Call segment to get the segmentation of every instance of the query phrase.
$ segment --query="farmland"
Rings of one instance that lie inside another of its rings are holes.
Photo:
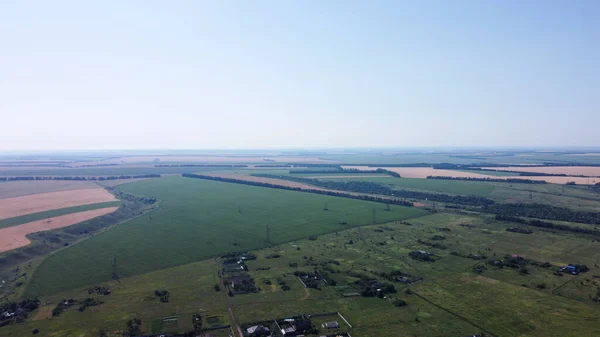
[[[114,196],[102,188],[95,188],[91,189],[83,189],[44,193],[1,199],[0,206],[0,219],[5,219],[12,218],[29,214],[82,205],[112,201],[116,200]]]
[[[43,262],[27,290],[30,295],[41,295],[110,279],[113,271],[113,260],[116,256],[119,275],[125,277],[192,262],[225,253],[232,250],[244,250],[260,248],[268,245],[264,226],[270,225],[270,243],[274,244],[339,230],[346,227],[372,223],[375,208],[377,222],[405,219],[425,214],[423,210],[394,206],[387,212],[381,204],[332,197],[207,181],[199,181],[176,177],[132,182],[121,187],[124,192],[153,197],[161,200],[161,207],[146,216],[138,218],[53,255]],[[341,217],[345,219],[346,225],[339,225]],[[326,204],[328,211],[322,210]]]
[[[240,324],[310,313],[341,312],[352,325],[352,335],[363,336],[428,336],[467,335],[482,332],[492,336],[514,336],[518,331],[524,336],[563,336],[563,328],[591,337],[600,329],[599,322],[593,318],[596,304],[587,298],[597,290],[592,280],[577,288],[579,282],[600,272],[594,264],[600,257],[596,243],[584,236],[537,231],[529,235],[508,232],[504,229],[512,225],[474,216],[441,213],[408,220],[348,229],[319,236],[314,240],[297,240],[254,251],[258,259],[247,262],[249,273],[260,285],[260,293],[231,297],[231,303],[236,319]],[[205,317],[217,315],[222,323],[231,324],[225,303],[223,290],[215,292],[218,266],[212,259],[101,283],[113,289],[112,295],[100,298],[106,303],[81,313],[76,310],[68,310],[60,316],[2,328],[7,336],[16,336],[35,327],[49,336],[123,330],[127,319],[134,316],[141,318],[143,331],[152,332],[153,322],[162,317],[177,316],[182,323],[174,331],[184,332],[191,328],[186,321],[197,311]],[[488,266],[482,273],[473,272],[473,266],[485,263],[452,254],[478,254],[504,260],[506,255],[518,254],[532,260],[547,261],[553,265],[561,265],[575,261],[592,267],[588,274],[580,276],[555,276],[552,269],[527,264],[527,275],[511,268],[497,269]],[[397,292],[386,299],[374,297],[348,297],[341,295],[355,288],[357,277],[362,275],[376,278],[395,270],[424,278],[411,286],[394,282]],[[329,278],[336,281],[336,286],[323,286],[320,290],[304,288],[293,272],[308,271],[315,268],[326,270]],[[42,297],[50,310],[63,298],[84,298],[88,296],[87,287]],[[435,264],[409,259],[407,253],[416,249],[426,249],[440,258]],[[152,297],[155,289],[168,289],[171,295],[169,303],[161,303]],[[430,242],[433,235],[444,235],[443,249],[429,247],[420,242]],[[401,299],[407,303],[406,307],[395,308],[391,299]],[[282,292],[278,279],[289,285],[290,290]],[[546,289],[538,289],[538,284],[546,284]],[[546,312],[553,313],[550,320]]]
[[[94,161],[69,162],[73,168],[59,167],[46,168],[58,174],[121,171],[140,174],[147,170],[168,170],[198,173],[199,180],[175,175],[149,179],[129,179],[100,182],[41,181],[1,183],[20,187],[16,192],[6,187],[3,200],[35,197],[41,193],[77,193],[102,184],[114,200],[42,210],[0,220],[0,230],[16,230],[33,222],[46,226],[60,218],[119,205],[117,211],[70,226],[29,234],[30,245],[0,253],[0,279],[8,281],[0,291],[0,302],[38,297],[41,305],[23,322],[0,327],[0,336],[24,336],[38,328],[38,336],[122,336],[133,319],[140,322],[140,333],[187,333],[200,321],[217,336],[249,337],[246,329],[260,323],[277,330],[275,320],[293,317],[309,320],[319,332],[308,336],[349,332],[353,336],[469,336],[476,334],[498,337],[521,336],[563,336],[565,330],[584,336],[598,335],[600,326],[595,318],[600,294],[600,260],[597,215],[600,210],[600,195],[594,186],[499,181],[495,178],[519,177],[509,172],[494,172],[492,168],[468,170],[381,166],[401,174],[402,178],[379,172],[357,173],[343,170],[327,162],[311,162],[320,156],[306,156],[307,166],[283,166],[276,156],[259,167],[153,167],[152,163],[134,162],[154,157],[131,157],[115,167],[86,167]],[[423,179],[426,174],[488,177],[493,181]],[[224,263],[241,251],[256,257],[226,269]],[[241,274],[255,290],[244,292],[232,285]],[[571,263],[586,271],[574,275],[557,270]],[[177,160],[200,163],[210,156],[179,156]],[[237,162],[228,156],[216,160],[233,165],[253,160],[251,156]],[[525,177],[545,180],[587,178],[571,177]],[[321,325],[334,320],[341,326],[328,330]],[[391,201],[398,198],[399,204],[411,202],[420,207],[401,207]],[[89,289],[111,289],[110,295],[100,295]],[[19,171],[46,170],[42,167],[20,167]],[[377,160],[397,160],[399,156],[380,156]],[[533,162],[527,157],[514,155],[522,162]],[[211,177],[227,178],[231,182],[213,181]],[[66,299],[73,299],[75,305],[64,305]],[[372,196],[379,202],[359,200]],[[174,157],[161,157],[161,165]],[[377,166],[361,166],[373,172]],[[460,162],[468,159],[449,157]],[[51,315],[59,307],[61,314]]]
[[[119,207],[107,207],[105,208],[101,208],[73,213],[47,218],[18,225],[6,228],[0,229],[0,252],[2,252],[28,245],[31,241],[25,236],[32,233],[65,227],[116,211]]]

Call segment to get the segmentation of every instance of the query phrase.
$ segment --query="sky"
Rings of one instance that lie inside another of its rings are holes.
[[[0,1],[0,150],[315,148],[371,147],[600,146],[600,1],[330,1],[198,1],[135,1],[117,0],[87,1]]]

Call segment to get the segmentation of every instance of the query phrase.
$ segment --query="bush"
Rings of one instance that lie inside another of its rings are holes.
[[[404,307],[408,305],[406,301],[399,299],[397,299],[393,301],[394,306],[399,307]]]
[[[39,333],[39,329],[38,328],[34,328],[36,329],[33,329],[32,334],[36,334]]]

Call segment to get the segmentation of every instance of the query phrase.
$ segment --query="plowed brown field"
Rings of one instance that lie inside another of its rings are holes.
[[[112,201],[117,199],[103,188],[93,188],[89,189],[72,190],[37,194],[8,198],[0,199],[0,220],[24,215],[28,214],[69,207],[83,205]]]
[[[14,249],[28,245],[31,241],[25,236],[31,233],[50,230],[69,226],[106,214],[116,211],[119,207],[110,207],[94,210],[80,212],[32,222],[16,226],[0,229],[0,253],[6,251]]]
[[[600,167],[584,166],[550,166],[546,167],[510,167],[488,168],[491,170],[501,170],[519,172],[534,172],[552,174],[557,174],[578,175],[598,177],[600,176]]]

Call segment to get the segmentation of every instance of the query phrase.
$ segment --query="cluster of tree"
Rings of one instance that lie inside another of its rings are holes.
[[[432,254],[426,252],[418,251],[413,251],[409,253],[409,257],[410,257],[415,260],[418,260],[428,262],[435,262],[435,260],[432,255]]]
[[[404,200],[383,198],[366,195],[354,195],[346,193],[331,191],[326,191],[314,189],[303,189],[299,188],[267,183],[228,178],[217,177],[195,174],[185,173],[181,175],[184,177],[202,179],[211,180],[234,183],[247,185],[264,187],[288,190],[307,192],[312,193],[347,198],[363,200],[376,202],[411,207],[412,203]],[[277,176],[264,175],[272,178]],[[306,179],[311,181],[310,179]]]
[[[90,167],[104,167],[119,166],[119,164],[113,163],[108,163],[104,164],[90,164],[80,165],[76,167],[85,167],[89,168]],[[73,166],[69,166],[67,167],[71,167]]]
[[[282,278],[278,278],[277,281],[278,285],[281,287],[282,291],[290,291],[291,289],[287,283]],[[271,282],[267,280],[265,280],[269,283],[265,282],[267,284],[271,284]]]
[[[511,219],[505,221],[511,221],[539,227],[546,227],[544,223],[537,225],[530,222],[514,221],[517,216],[571,222],[576,222],[588,224],[600,224],[600,213],[592,212],[576,211],[566,208],[534,203],[530,204],[520,203],[513,203],[509,204],[496,204],[487,206],[483,208],[484,211],[497,215],[497,219]],[[551,229],[559,229],[563,230],[559,225]],[[574,227],[564,226],[563,227],[573,228]],[[569,230],[565,228],[564,230]]]
[[[279,165],[275,164],[268,164],[266,165],[254,165],[255,168],[287,168],[292,167],[292,165],[286,164]]]
[[[409,304],[405,301],[400,299],[394,299],[393,302],[392,302],[395,307],[405,307]]]
[[[111,293],[111,289],[105,286],[93,286],[88,289],[88,294],[95,294],[110,295]]]
[[[155,203],[156,203],[157,199],[156,198],[148,197],[141,197],[126,193],[123,192],[119,190],[113,189],[113,194],[114,192],[118,199],[123,200],[129,201],[138,204],[151,205]]]
[[[7,302],[1,305],[0,306],[0,327],[15,323],[20,323],[24,321],[28,316],[28,314],[36,310],[39,306],[39,300],[36,298],[32,299],[28,299],[18,302]]]
[[[31,176],[9,177],[0,177],[0,181],[20,181],[43,180],[62,180],[85,181],[94,181],[117,180],[126,179],[149,178],[159,178],[162,176],[158,174],[148,174],[144,175],[132,175],[110,176],[95,177],[79,176]]]
[[[418,243],[426,246],[434,248],[443,250],[447,249],[447,247],[439,243],[433,243],[429,242],[419,239],[418,238]]]
[[[134,319],[130,319],[127,323],[127,329],[124,335],[124,337],[128,337],[139,336],[142,334],[141,326],[142,324],[142,320],[138,318],[132,318]]]
[[[481,255],[473,254],[470,253],[466,255],[455,251],[454,251],[450,253],[452,255],[475,260],[483,260],[489,258],[485,255]]]
[[[321,169],[296,169],[288,171],[291,174],[303,174],[318,173],[323,174],[340,173],[363,174],[385,174],[389,175],[393,177],[399,178],[401,177],[399,173],[385,169],[379,168],[372,170],[362,170],[354,168],[343,168],[340,166],[336,167],[333,167]]]
[[[288,180],[312,185],[328,189],[352,192],[384,195],[388,196],[415,199],[427,200],[476,206],[492,205],[495,202],[493,200],[476,196],[455,196],[437,193],[419,192],[415,191],[394,189],[387,185],[364,181],[325,181],[296,177],[272,175],[264,175],[262,174],[257,176]]]
[[[566,231],[575,233],[579,233],[591,235],[600,236],[600,230],[565,225],[548,222],[534,219],[535,220],[529,220],[517,217],[496,214],[495,218],[496,220],[503,221],[519,223],[535,227],[556,230]]]
[[[320,289],[323,282],[324,276],[319,270],[315,269],[314,272],[294,271],[294,275],[300,278],[307,288]]]
[[[508,227],[510,228],[506,228],[506,231],[518,233],[525,234],[532,234],[533,232],[532,230],[528,229],[521,228],[517,227]]]
[[[199,334],[202,329],[203,324],[202,317],[200,314],[194,314],[192,319],[194,331]],[[196,335],[195,333],[194,336]]]
[[[281,255],[279,254],[271,254],[264,257],[267,259],[276,259],[281,257]]]
[[[551,268],[554,266],[548,262],[543,262],[535,260],[525,258],[519,255],[505,255],[504,260],[488,260],[487,262],[488,264],[497,268],[502,268],[506,267],[515,269],[519,269],[521,273],[525,274],[529,273],[526,266],[531,265],[543,268]]]
[[[85,311],[86,308],[91,306],[95,306],[103,304],[104,302],[94,298],[87,298],[83,301],[82,301],[80,306],[78,310],[81,312]]]
[[[240,282],[234,283],[232,287],[234,293],[249,293],[258,292],[259,290],[256,285],[254,279],[250,278],[249,279],[245,279]],[[230,296],[234,294],[230,292]]]
[[[169,168],[188,167],[192,167],[213,168],[244,168],[248,167],[248,165],[238,164],[157,164],[153,166],[159,168]]]
[[[170,298],[169,299],[170,295],[169,292],[165,290],[155,290],[154,294],[155,294],[156,297],[159,297],[161,303],[168,303]]]
[[[58,316],[67,308],[75,304],[77,302],[73,299],[62,299],[58,304],[52,311],[52,316]]]
[[[381,282],[375,279],[368,277],[364,277],[354,283],[360,288],[360,296],[367,297],[375,297],[384,298],[386,294],[396,293],[397,291],[394,285],[390,283]]]
[[[472,181],[494,182],[511,183],[537,184],[546,184],[546,181],[538,180],[525,179],[513,178],[485,178],[463,177],[439,176],[427,176],[427,179],[449,180]]]

